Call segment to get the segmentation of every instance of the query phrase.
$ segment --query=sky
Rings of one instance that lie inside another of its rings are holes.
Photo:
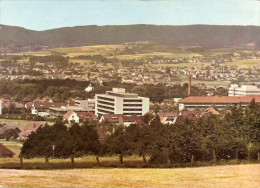
[[[126,25],[141,24],[164,25],[190,25],[199,24],[222,25],[260,25],[260,1],[256,0],[171,0],[165,1],[151,0],[70,0],[0,0],[0,24],[18,26],[33,30],[45,30],[63,27],[70,27],[82,25]]]

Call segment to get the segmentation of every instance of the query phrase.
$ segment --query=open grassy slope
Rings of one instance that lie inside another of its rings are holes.
[[[60,170],[10,170],[0,169],[1,178],[0,179],[0,185],[6,187],[83,187],[202,187],[200,188],[219,187],[232,188],[236,187],[258,188],[260,185],[260,167],[259,163],[254,165],[241,165],[221,166],[217,166],[194,168],[172,169],[92,169],[82,169]]]

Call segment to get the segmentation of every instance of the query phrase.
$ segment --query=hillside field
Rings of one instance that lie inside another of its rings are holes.
[[[260,185],[259,177],[260,177],[260,164],[255,164],[253,165],[242,165],[216,166],[195,168],[161,169],[126,169],[122,168],[106,169],[81,169],[59,170],[12,170],[0,169],[1,178],[0,179],[0,186],[7,187],[199,187],[204,188],[214,187],[237,188],[241,187],[254,188],[258,188]]]

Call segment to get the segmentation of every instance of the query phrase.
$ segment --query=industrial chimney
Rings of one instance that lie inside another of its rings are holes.
[[[188,86],[188,96],[190,96],[191,92],[191,76],[188,76],[189,81]]]

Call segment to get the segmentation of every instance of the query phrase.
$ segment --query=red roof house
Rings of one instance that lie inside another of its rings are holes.
[[[21,131],[18,127],[14,126],[3,125],[5,126],[1,127],[0,128],[0,139],[3,139],[4,138],[4,134],[6,130],[12,129],[16,130],[17,133],[20,133]]]
[[[0,157],[14,157],[12,156],[16,154],[13,152],[5,146],[4,145],[0,143]]]
[[[36,123],[30,123],[32,124],[28,124],[23,131],[22,131],[17,135],[19,136],[18,139],[21,140],[26,140],[32,132],[36,132],[37,130],[38,129],[39,129],[42,124]]]

